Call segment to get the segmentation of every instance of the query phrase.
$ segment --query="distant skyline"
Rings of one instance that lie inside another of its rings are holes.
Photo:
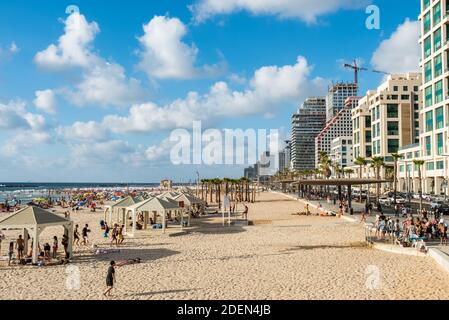
[[[167,177],[177,181],[195,180],[197,170],[202,178],[222,176],[238,177],[243,175],[243,166],[171,165],[169,158],[170,146],[168,138],[172,129],[192,128],[192,121],[201,120],[204,128],[279,129],[283,135],[289,135],[291,116],[308,96],[324,96],[331,82],[353,81],[353,73],[343,68],[343,63],[357,59],[362,66],[391,73],[419,71],[420,48],[418,42],[420,1],[371,1],[333,0],[318,2],[313,0],[263,1],[252,0],[219,2],[210,0],[168,1],[57,1],[41,0],[38,5],[33,1],[18,0],[0,2],[0,181],[15,182],[156,182]],[[384,75],[371,72],[360,72],[360,96],[379,85]],[[380,8],[380,30],[370,30],[365,27],[366,7],[373,3]],[[74,5],[80,10],[66,13],[68,5]]]

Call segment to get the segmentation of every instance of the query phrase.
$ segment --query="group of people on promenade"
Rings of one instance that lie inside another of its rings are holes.
[[[401,222],[398,218],[394,219],[395,218],[386,217],[382,211],[376,218],[375,222],[376,232],[376,236],[378,240],[383,240],[387,239],[390,241],[395,238],[400,244],[405,245],[411,241],[420,240],[440,240],[440,245],[448,245],[448,225],[442,217],[440,220],[433,218],[433,219],[414,217],[410,214],[407,219]]]

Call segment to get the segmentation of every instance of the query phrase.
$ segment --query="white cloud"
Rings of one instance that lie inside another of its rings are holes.
[[[420,25],[418,21],[411,21],[407,18],[404,23],[400,25],[390,37],[390,38],[383,41],[381,43],[372,56],[371,62],[374,68],[384,72],[393,73],[415,72],[419,70],[419,60],[421,56],[419,41],[420,29]]]
[[[119,140],[109,140],[109,141],[90,143],[83,143],[70,145],[69,148],[71,153],[72,165],[76,167],[83,167],[90,166],[95,163],[104,164],[109,164],[118,162],[123,163],[129,163],[130,158],[137,150],[127,142]]]
[[[35,57],[35,62],[41,67],[51,69],[60,69],[72,67],[87,67],[93,63],[97,59],[96,55],[91,52],[90,47],[96,35],[100,30],[96,22],[89,23],[84,16],[76,12],[74,12],[65,19],[65,32],[59,39],[58,44],[52,44],[45,50],[37,53]]]
[[[53,90],[47,89],[48,90],[36,91],[35,94],[36,98],[33,102],[34,104],[38,109],[50,114],[55,114],[56,112],[56,98],[55,94]]]
[[[116,132],[148,132],[162,129],[185,128],[191,128],[193,120],[201,120],[210,124],[219,118],[257,114],[263,114],[277,109],[282,103],[297,102],[308,95],[312,95],[318,92],[324,92],[326,82],[320,78],[309,79],[312,68],[303,57],[298,57],[296,64],[279,67],[275,66],[263,67],[256,71],[247,88],[242,91],[233,91],[226,82],[218,82],[211,86],[207,94],[201,95],[196,92],[190,92],[185,99],[178,99],[164,106],[159,106],[153,103],[147,103],[133,106],[127,116],[112,115],[105,117],[103,124]]]
[[[363,8],[371,1],[365,0],[275,0],[198,0],[198,2],[190,7],[193,12],[196,21],[200,22],[209,18],[215,15],[221,15],[241,11],[247,11],[255,15],[274,15],[283,18],[294,18],[299,19],[308,23],[315,23],[319,16],[335,12],[341,9],[346,9]]]
[[[219,72],[220,66],[214,65],[211,66],[207,65],[200,67],[195,67],[196,62],[199,50],[194,44],[185,44],[182,40],[187,33],[187,27],[177,18],[171,18],[163,16],[155,16],[149,23],[143,26],[144,34],[139,40],[143,49],[140,53],[141,60],[138,68],[147,73],[150,78],[171,79],[188,79],[200,76],[204,76],[213,75]]]
[[[82,73],[81,82],[75,85],[75,89],[65,88],[57,91],[62,94],[67,101],[80,106],[88,105],[113,106],[122,106],[134,103],[141,102],[146,95],[140,85],[139,81],[133,78],[127,77],[124,68],[120,65],[116,63],[110,62],[98,55],[93,51],[92,44],[100,30],[97,22],[88,22],[84,16],[74,11],[64,22],[65,26],[64,33],[59,39],[58,44],[52,44],[45,50],[36,54],[35,61],[38,66],[55,71],[61,71],[70,68],[76,67],[81,69]]]
[[[80,106],[91,104],[96,104],[102,106],[126,106],[141,101],[146,95],[141,87],[141,83],[136,79],[127,77],[124,68],[117,64],[113,64],[105,62],[100,62],[83,75],[83,80],[77,85],[75,90],[67,89],[63,90],[66,94],[66,99],[73,104]]]
[[[109,137],[109,131],[103,126],[93,121],[88,122],[75,122],[72,126],[66,127],[60,127],[56,129],[57,134],[67,141],[106,141]]]
[[[12,42],[9,48],[9,52],[13,54],[15,54],[19,52],[20,50],[20,49],[15,42]]]

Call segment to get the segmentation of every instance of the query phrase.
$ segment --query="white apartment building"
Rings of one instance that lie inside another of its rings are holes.
[[[421,28],[420,42],[422,57],[420,64],[422,75],[422,89],[424,102],[420,111],[422,122],[420,141],[420,149],[421,159],[425,161],[423,170],[424,174],[423,189],[424,193],[449,194],[445,185],[448,179],[448,134],[449,126],[448,122],[449,116],[449,23],[449,0],[421,0],[421,13],[419,17]]]
[[[331,144],[333,140],[339,137],[347,136],[351,136],[353,131],[352,122],[352,110],[358,105],[359,97],[348,97],[345,102],[344,108],[339,111],[331,120],[327,122],[325,126],[321,131],[315,138],[315,167],[319,167],[319,163],[320,153],[323,152],[327,153],[329,155],[331,152]]]
[[[339,165],[342,170],[353,165],[353,136],[342,136],[344,137],[339,137],[333,140],[331,144],[331,150],[330,157],[333,163],[335,163]]]

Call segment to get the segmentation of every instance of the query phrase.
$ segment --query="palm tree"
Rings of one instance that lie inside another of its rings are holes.
[[[391,156],[393,157],[394,161],[394,188],[394,204],[396,207],[397,195],[397,164],[399,159],[403,158],[403,156],[397,153],[392,153]]]
[[[352,169],[344,169],[343,172],[344,174],[348,174],[349,176],[350,178],[351,176],[354,172],[354,170]]]
[[[334,170],[335,176],[336,178],[340,178],[340,175],[342,171],[340,164],[337,162],[332,162],[331,165]]]
[[[422,166],[423,166],[425,162],[422,160],[413,160],[414,165],[418,167],[419,185],[420,206],[420,212],[422,212],[423,205],[422,192]]]
[[[321,151],[319,157],[319,166],[323,174],[326,178],[329,178],[330,174],[330,167],[332,164],[332,162],[329,157],[327,153],[323,151]]]
[[[366,158],[362,157],[358,157],[354,162],[354,164],[359,166],[359,179],[362,179],[362,174],[363,168],[367,166],[368,162],[368,161]],[[360,204],[362,201],[362,185],[360,185]],[[367,194],[369,191],[368,189]]]
[[[375,169],[376,175],[376,180],[380,180],[380,169],[385,166],[384,158],[382,157],[373,157],[371,161],[371,167]],[[379,202],[380,194],[380,183],[377,183],[376,186],[376,197],[377,203]]]

